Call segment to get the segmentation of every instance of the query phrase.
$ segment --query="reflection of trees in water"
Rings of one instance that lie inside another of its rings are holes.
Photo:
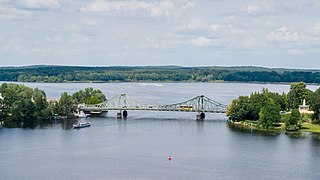
[[[285,134],[289,137],[293,139],[298,139],[309,138],[310,137],[310,133],[304,132],[286,132]]]
[[[227,123],[227,126],[231,131],[239,133],[250,133],[255,135],[266,136],[277,136],[281,134],[281,132],[269,130],[264,130],[254,129],[249,127],[245,127],[243,126],[230,123]]]
[[[72,128],[73,127],[74,119],[58,120],[50,119],[52,120],[40,119],[29,120],[31,119],[28,120],[18,121],[7,121],[3,123],[3,127],[10,128],[28,128],[32,129],[36,128],[40,128],[40,129],[53,127],[56,124],[61,124],[62,128],[63,129],[67,130]]]
[[[314,141],[314,142],[318,144],[319,147],[320,145],[320,133],[311,133],[311,136]]]
[[[61,121],[61,125],[62,129],[66,130],[74,128],[73,127],[73,123],[76,121],[73,119],[61,119],[63,120],[59,120]]]

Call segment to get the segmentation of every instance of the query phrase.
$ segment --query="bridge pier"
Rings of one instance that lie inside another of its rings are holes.
[[[128,114],[128,113],[125,109],[123,112],[123,117],[126,118],[127,118]]]
[[[199,113],[196,115],[196,121],[203,121],[205,118],[205,113],[203,112]]]
[[[117,114],[117,119],[122,119],[122,114],[123,113],[119,112]]]
[[[121,109],[121,111],[117,113],[117,119],[122,119],[122,116],[125,120],[127,118],[128,114],[127,110],[122,111]]]

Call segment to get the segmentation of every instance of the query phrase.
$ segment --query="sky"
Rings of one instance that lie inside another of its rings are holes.
[[[268,0],[264,1],[256,0],[189,0],[0,0],[0,66],[45,65],[43,64],[58,65],[111,66],[124,65],[134,66],[155,65],[208,66],[253,66],[295,68],[320,69],[320,0]]]

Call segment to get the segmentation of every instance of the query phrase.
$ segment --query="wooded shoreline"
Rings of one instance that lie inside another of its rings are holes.
[[[302,81],[309,84],[320,84],[320,70],[292,69],[253,67],[221,67],[217,66],[209,67],[192,67],[170,66],[122,66],[100,67],[63,66],[49,66],[35,66],[13,67],[0,67],[0,81],[21,82],[39,82],[52,83],[75,82],[159,82],[229,82],[264,83],[285,83],[298,82]]]

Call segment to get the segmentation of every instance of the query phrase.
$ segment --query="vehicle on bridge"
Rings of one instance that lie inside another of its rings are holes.
[[[179,110],[184,111],[193,111],[194,110],[193,106],[189,105],[180,105],[179,108]]]

